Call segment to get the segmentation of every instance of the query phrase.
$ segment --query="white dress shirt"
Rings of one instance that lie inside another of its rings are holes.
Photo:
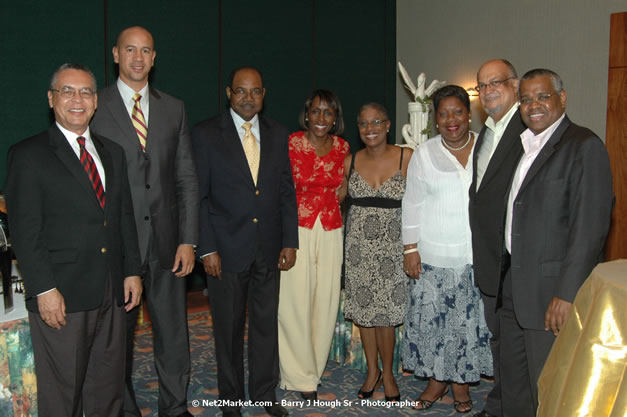
[[[507,206],[505,230],[505,244],[508,251],[511,255],[511,234],[513,214],[513,205],[521,186],[531,166],[542,149],[546,144],[565,116],[565,112],[556,122],[542,132],[536,135],[528,128],[520,135],[524,153],[518,164],[510,189]]]
[[[79,160],[80,160],[80,147],[77,140],[78,136],[83,136],[85,139],[85,147],[87,151],[92,157],[94,161],[104,189],[106,192],[106,177],[104,169],[98,154],[91,138],[89,126],[83,134],[78,135],[66,129],[56,122],[57,126],[61,131]]]
[[[491,116],[485,121],[486,131],[484,136],[482,145],[478,152],[477,159],[477,173],[476,190],[478,190],[485,172],[494,153],[511,119],[518,109],[520,103],[516,102],[504,116],[496,123]]]
[[[241,142],[243,147],[243,142],[245,133],[245,129],[241,126],[247,121],[240,116],[231,108],[230,113],[234,122],[235,126]],[[255,114],[248,122],[252,124],[251,131],[256,139],[259,149],[261,148],[260,138],[260,134],[259,121],[258,114]]]
[[[474,150],[474,144],[466,166],[462,166],[459,162],[442,144],[440,134],[417,147],[410,160],[407,173],[407,184],[402,203],[402,233],[404,245],[417,243],[422,262],[438,267],[451,268],[472,264],[472,245],[468,211],[469,199],[468,190],[472,181],[472,154]]]
[[[140,105],[147,127],[149,122],[149,88],[148,83],[139,91],[137,92],[133,89],[127,85],[119,78],[117,79],[116,85],[121,96],[124,104],[130,117],[132,118],[132,110],[135,104],[135,102],[132,97],[137,93],[141,94]]]

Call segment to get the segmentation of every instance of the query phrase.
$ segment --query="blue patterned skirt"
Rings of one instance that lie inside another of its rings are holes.
[[[458,383],[478,382],[480,375],[492,375],[492,359],[489,342],[491,335],[485,322],[484,309],[479,290],[474,284],[472,264],[457,268],[441,268],[422,263],[423,271],[419,279],[410,280],[407,308],[401,351],[403,364],[403,368],[413,370],[416,376],[431,377],[440,381],[450,381]]]

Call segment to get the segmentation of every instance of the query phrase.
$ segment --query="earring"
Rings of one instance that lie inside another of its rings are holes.
[[[470,119],[469,117],[469,123],[473,122],[472,121],[471,117]]]
[[[439,126],[436,122],[435,128],[436,126],[436,129],[440,127]]]
[[[304,120],[306,121],[304,122],[308,122],[308,118],[306,116]]]
[[[335,120],[333,123],[333,126],[337,125],[336,124]]]

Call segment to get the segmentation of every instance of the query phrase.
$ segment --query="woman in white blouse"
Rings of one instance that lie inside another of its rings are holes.
[[[479,381],[481,374],[492,375],[492,363],[489,345],[490,334],[486,326],[480,294],[473,280],[471,236],[468,215],[468,191],[472,178],[472,155],[477,134],[468,130],[471,115],[469,98],[465,90],[458,86],[448,85],[436,91],[433,96],[436,124],[439,134],[418,147],[410,160],[407,177],[407,186],[402,205],[402,229],[404,248],[404,269],[411,278],[402,347],[403,367],[413,371],[415,376],[429,378],[428,385],[417,401],[416,409],[423,410],[430,408],[448,392],[450,382],[456,412],[467,413],[472,409],[468,383]]]

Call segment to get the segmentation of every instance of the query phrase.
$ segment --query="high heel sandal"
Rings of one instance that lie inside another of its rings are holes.
[[[382,372],[383,371],[379,370],[379,373],[375,383],[372,390],[368,391],[365,391],[361,389],[359,389],[358,394],[358,398],[363,399],[371,398],[375,390],[379,388],[382,382]]]
[[[416,406],[412,407],[415,410],[421,411],[422,410],[430,409],[433,405],[436,402],[442,399],[449,391],[448,385],[443,392],[442,391],[441,395],[434,400],[433,401],[419,398],[416,401]],[[417,406],[421,406],[418,409]]]

